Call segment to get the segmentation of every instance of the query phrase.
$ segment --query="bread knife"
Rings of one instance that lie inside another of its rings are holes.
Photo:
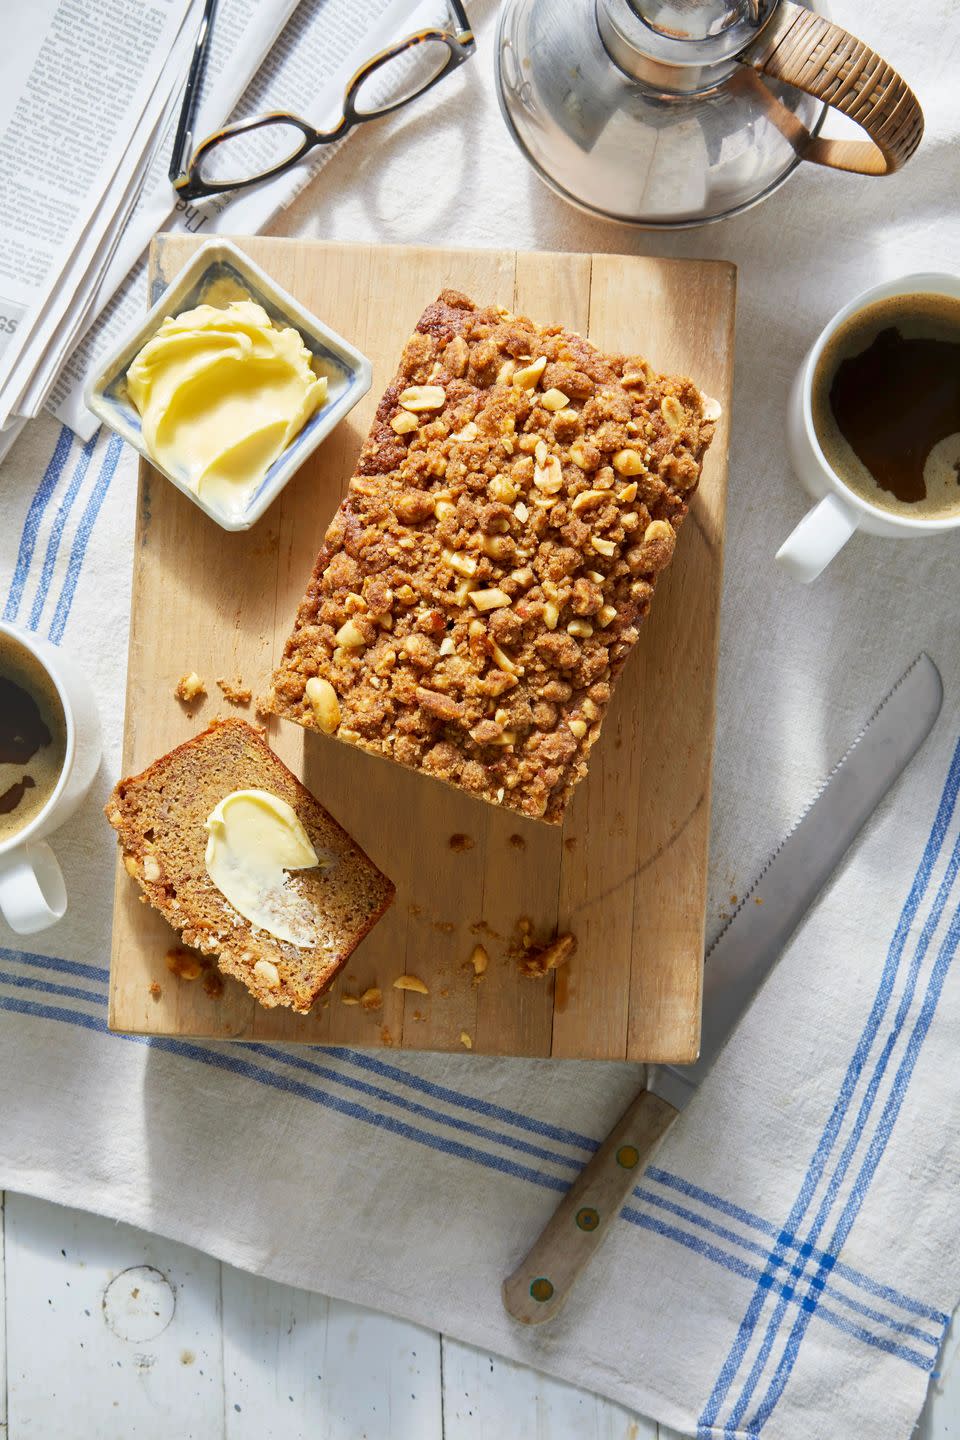
[[[525,1324],[540,1324],[556,1315],[637,1183],[656,1145],[696,1091],[806,913],[871,814],[927,737],[940,711],[943,693],[940,674],[931,659],[922,652],[883,700],[760,873],[706,953],[703,1024],[699,1059],[691,1066],[655,1065],[648,1072],[647,1083],[568,1191],[530,1251],[502,1286],[503,1303],[511,1316]]]

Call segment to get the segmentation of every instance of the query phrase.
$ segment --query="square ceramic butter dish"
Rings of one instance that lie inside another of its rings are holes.
[[[372,364],[360,351],[322,322],[229,241],[217,240],[206,243],[173,279],[139,325],[128,334],[87,385],[84,402],[96,416],[129,443],[224,530],[246,531],[257,521],[301,465],[372,386]],[[327,398],[275,461],[238,516],[229,516],[196,493],[182,476],[159,464],[144,442],[139,413],[127,391],[126,371],[137,354],[154,335],[163,320],[206,303],[221,305],[245,297],[261,305],[275,324],[294,327],[317,362],[317,371],[327,377]]]

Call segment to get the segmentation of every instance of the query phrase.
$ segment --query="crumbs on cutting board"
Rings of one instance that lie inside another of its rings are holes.
[[[463,853],[474,848],[476,842],[469,835],[459,832],[453,834],[449,837],[448,844],[449,848],[456,853]]]
[[[159,983],[155,980],[150,983],[148,987],[148,992],[153,1000],[155,1002],[159,1001],[162,995],[162,989]]]
[[[237,706],[249,706],[252,698],[252,690],[244,684],[239,676],[232,680],[224,677],[217,678],[216,683],[228,702]]]
[[[520,972],[525,978],[536,979],[542,978],[568,961],[576,947],[576,937],[569,932],[554,935],[549,941],[539,944],[534,942],[532,922],[524,916],[519,919],[517,926],[517,938],[511,943],[510,952],[516,961]]]
[[[191,951],[182,947],[174,947],[166,952],[165,963],[168,970],[180,979],[187,981],[196,980],[201,974],[204,968],[199,958]]]
[[[220,999],[224,992],[224,978],[217,969],[207,968],[204,972],[202,984],[204,992],[211,999]]]
[[[514,833],[509,836],[509,843],[514,849],[523,850],[526,848],[526,842],[523,836],[518,833]]]
[[[199,698],[207,694],[206,684],[196,671],[189,671],[181,676],[174,689],[174,697],[185,705],[189,705]]]

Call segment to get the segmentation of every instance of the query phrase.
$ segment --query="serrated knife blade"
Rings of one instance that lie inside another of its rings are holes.
[[[538,1324],[555,1316],[638,1179],[653,1148],[696,1091],[803,918],[864,825],[928,735],[940,711],[943,695],[941,676],[932,660],[922,652],[881,702],[764,867],[706,953],[701,1054],[692,1066],[652,1066],[643,1089],[565,1196],[525,1259],[503,1284],[503,1301],[508,1312],[523,1323]]]

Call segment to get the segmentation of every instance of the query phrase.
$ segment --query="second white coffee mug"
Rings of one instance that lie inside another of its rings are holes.
[[[819,443],[813,421],[812,392],[818,361],[835,333],[851,316],[873,303],[901,295],[924,293],[960,298],[960,276],[945,273],[923,272],[893,279],[863,292],[837,313],[820,334],[800,367],[791,392],[787,422],[787,446],[793,468],[808,492],[818,500],[790,534],[775,556],[778,562],[797,580],[808,582],[816,578],[857,530],[889,538],[918,538],[960,527],[960,514],[937,519],[900,516],[874,506],[850,488],[832,469]]]
[[[60,866],[46,838],[72,815],[87,794],[98,769],[102,750],[99,718],[93,692],[76,663],[48,641],[27,630],[0,621],[0,632],[32,655],[52,680],[63,708],[66,736],[64,762],[55,786],[45,805],[24,828],[0,841],[0,911],[10,928],[21,934],[35,934],[62,919],[67,907],[66,890]]]

